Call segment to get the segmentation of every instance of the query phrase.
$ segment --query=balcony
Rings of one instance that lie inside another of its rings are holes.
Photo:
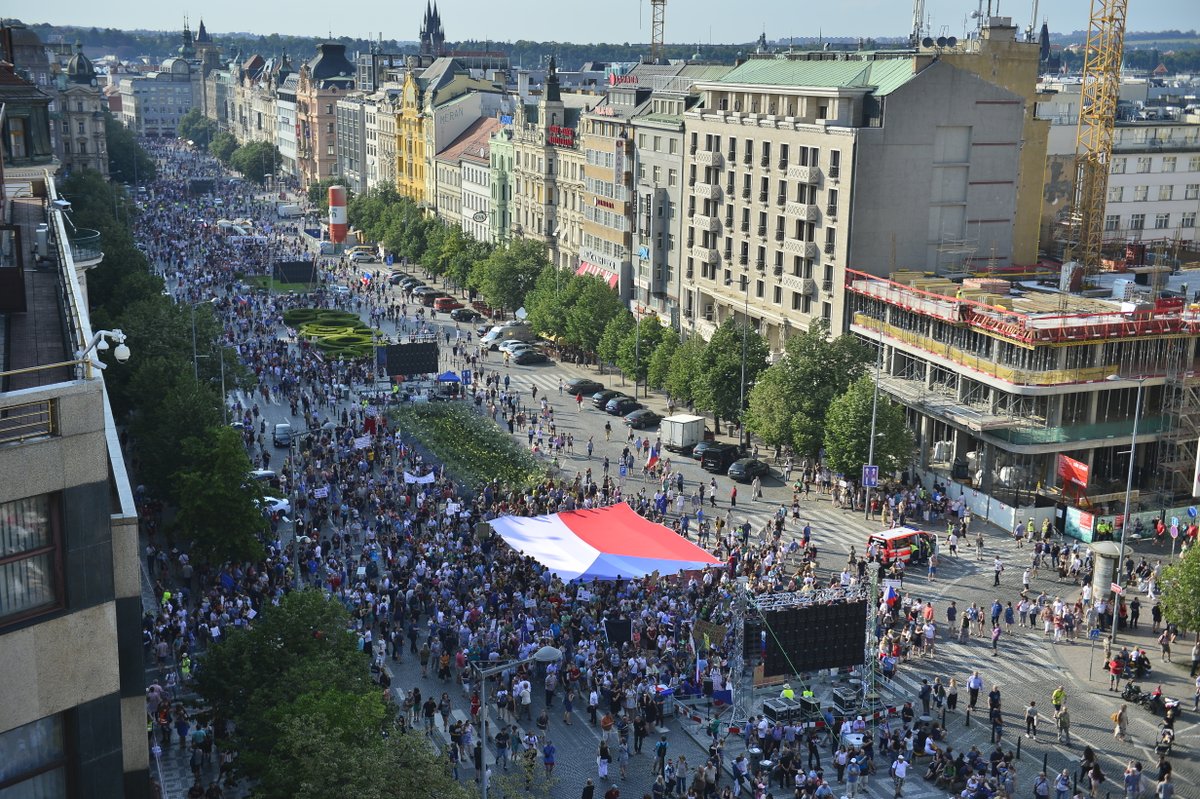
[[[741,196],[742,200],[749,200],[751,197],[751,190],[749,187],[745,187],[742,189]]]
[[[716,264],[719,260],[719,254],[717,250],[712,248],[708,248],[701,246],[695,246],[691,248],[691,255],[694,260],[699,263]]]
[[[827,206],[826,212],[826,216],[831,219],[833,219],[837,217],[838,210],[836,205],[832,205]]]
[[[708,199],[718,203],[721,200],[723,195],[721,187],[715,184],[700,183],[694,188],[694,193],[697,198]]]
[[[832,255],[835,251],[835,242],[827,241],[824,245],[824,254]]]
[[[770,164],[770,160],[769,156],[763,156],[760,161],[761,167],[765,168],[769,168]]]
[[[790,202],[785,205],[784,211],[786,215],[797,217],[806,221],[813,222],[817,221],[819,213],[816,205],[807,203]]]
[[[763,191],[759,193],[758,198],[759,203],[767,203],[769,195],[767,191]]]
[[[70,240],[72,256],[77,267],[89,268],[98,264],[102,261],[104,254],[100,245],[100,233],[96,230],[77,228],[75,234]]]
[[[760,225],[757,229],[757,233],[758,237],[763,238],[767,236],[767,225]]]
[[[790,275],[784,275],[781,280],[781,285],[786,288],[806,296],[814,296],[817,292],[817,288],[816,281],[811,278],[807,278]]]
[[[748,264],[748,253],[741,253],[739,256],[738,261],[740,265],[744,266]]]
[[[810,259],[815,259],[819,257],[820,253],[820,249],[816,243],[812,242],[807,242],[797,239],[785,239],[783,243],[783,249],[785,253],[801,256]]]
[[[776,241],[782,242],[785,237],[784,230],[781,228],[775,231],[774,237]]]
[[[821,286],[822,292],[827,293],[832,293],[834,286],[834,281],[831,279],[822,280]]]
[[[698,229],[710,232],[718,232],[721,227],[721,222],[719,218],[715,216],[710,216],[700,214],[693,216],[693,224]]]
[[[701,151],[696,154],[696,161],[697,165],[721,169],[724,165],[724,158],[720,152],[708,151]]]
[[[821,172],[818,167],[792,166],[787,169],[787,176],[788,180],[796,181],[801,183],[812,184],[820,183]]]

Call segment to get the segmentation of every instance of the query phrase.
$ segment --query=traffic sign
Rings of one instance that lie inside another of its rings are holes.
[[[1172,539],[1177,539],[1180,533],[1180,527],[1176,524],[1172,524],[1169,529],[1169,533]]]
[[[1098,640],[1101,636],[1101,632],[1099,628],[1094,628],[1089,631],[1089,639],[1094,640]]]
[[[1123,594],[1124,590],[1123,586],[1117,582],[1113,582],[1110,586],[1110,590],[1112,590],[1115,594],[1119,595]]]
[[[878,486],[879,468],[877,465],[864,465],[862,468],[862,486],[869,488],[874,488]]]

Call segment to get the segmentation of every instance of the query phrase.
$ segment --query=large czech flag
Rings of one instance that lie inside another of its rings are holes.
[[[505,516],[489,521],[492,528],[514,549],[536,560],[564,580],[610,580],[640,578],[650,574],[673,575],[681,571],[702,569],[723,563],[706,551],[666,527],[644,519],[624,503],[599,509],[572,511],[540,517]]]

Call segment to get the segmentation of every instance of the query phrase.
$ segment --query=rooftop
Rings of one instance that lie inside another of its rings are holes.
[[[868,90],[878,95],[887,95],[899,88],[918,73],[920,62],[910,55],[905,57],[890,57],[873,60],[805,60],[783,57],[751,59],[715,79],[714,84],[781,86],[834,89],[839,88]]]

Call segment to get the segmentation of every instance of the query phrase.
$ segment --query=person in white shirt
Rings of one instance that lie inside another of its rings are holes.
[[[895,795],[900,797],[909,766],[903,754],[899,754],[893,764],[892,763],[890,772],[894,780],[895,788]]]

